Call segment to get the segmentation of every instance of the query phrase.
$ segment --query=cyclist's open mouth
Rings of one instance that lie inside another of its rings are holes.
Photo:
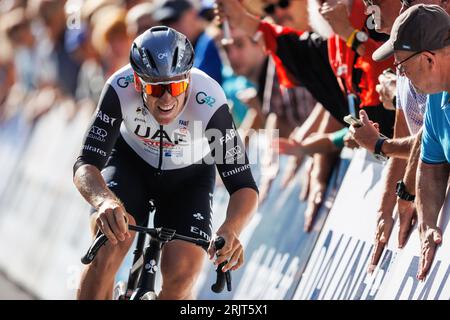
[[[158,108],[161,112],[166,113],[167,113],[171,112],[174,108],[176,104],[173,104],[169,106],[158,106]]]

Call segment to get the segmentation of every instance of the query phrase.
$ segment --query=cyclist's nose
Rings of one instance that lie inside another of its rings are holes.
[[[166,88],[163,95],[159,98],[161,102],[165,103],[169,103],[170,102],[174,99],[167,89],[168,88]]]

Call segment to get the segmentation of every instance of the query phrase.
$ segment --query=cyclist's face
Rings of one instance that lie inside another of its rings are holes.
[[[162,96],[158,97],[153,96],[144,92],[144,100],[147,107],[150,112],[158,123],[162,125],[166,125],[170,123],[180,114],[184,107],[187,94],[189,88],[184,92],[174,97],[166,88]],[[178,81],[185,79],[185,77],[177,77],[175,78],[168,79],[163,82]],[[186,79],[189,80],[189,77]]]

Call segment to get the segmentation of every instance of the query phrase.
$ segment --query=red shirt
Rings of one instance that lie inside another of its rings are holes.
[[[351,93],[359,95],[361,102],[360,107],[369,106],[375,106],[380,104],[379,96],[375,89],[378,82],[378,76],[386,69],[393,66],[393,58],[380,62],[376,62],[372,60],[372,55],[374,51],[380,47],[382,43],[370,38],[364,43],[365,49],[364,55],[357,58],[355,63],[356,54],[352,49],[347,47],[346,42],[337,35],[334,35],[328,39],[328,48],[330,63],[333,70],[338,77],[345,83],[346,93]],[[365,8],[362,0],[354,0],[350,17],[350,23],[354,28],[367,31],[365,25],[367,18],[365,14]],[[358,84],[353,83],[353,73],[355,68],[363,70],[361,79]]]

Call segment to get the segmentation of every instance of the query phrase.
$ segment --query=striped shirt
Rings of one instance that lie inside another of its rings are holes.
[[[417,93],[413,85],[407,77],[398,75],[397,80],[397,108],[403,111],[411,135],[415,134],[419,131],[423,124],[426,105],[427,99],[427,95]]]

